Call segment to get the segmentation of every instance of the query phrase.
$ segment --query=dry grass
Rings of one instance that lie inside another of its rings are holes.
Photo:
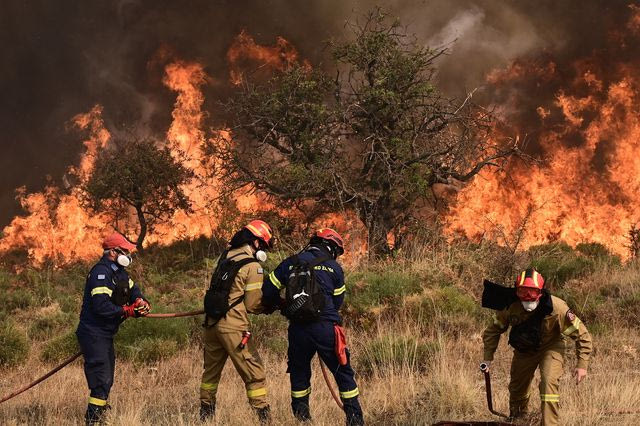
[[[381,368],[367,377],[359,377],[359,386],[362,392],[362,403],[369,424],[427,425],[439,420],[490,420],[492,416],[486,410],[483,389],[483,380],[476,368],[482,354],[479,333],[452,340],[442,334],[437,338],[441,348],[426,371],[421,372],[411,367],[411,362],[387,369]],[[113,406],[111,425],[149,424],[158,425],[178,425],[197,424],[198,390],[201,367],[201,355],[198,349],[188,348],[174,358],[152,365],[138,366],[128,362],[119,363],[110,402]],[[617,335],[604,336],[596,341],[597,350],[587,380],[577,388],[570,377],[573,356],[570,354],[561,388],[563,425],[638,424],[640,415],[615,413],[640,410],[640,376],[637,372],[639,336],[635,331],[625,330]],[[87,393],[80,362],[76,362],[44,383],[4,404],[0,413],[0,423],[8,425],[28,424],[59,425],[78,424],[82,419]],[[247,403],[242,383],[229,363],[225,369],[219,393],[217,425],[258,424]],[[290,414],[288,377],[286,373],[286,359],[264,350],[263,357],[268,370],[268,388],[275,424],[290,425],[297,424]],[[314,364],[312,410],[316,425],[342,424],[344,417],[327,392],[318,365]],[[506,412],[508,405],[507,383],[511,351],[502,343],[493,366],[493,375],[495,407]],[[5,393],[47,370],[33,355],[26,365],[3,372],[0,389]],[[356,365],[368,339],[391,332],[382,324],[373,334],[350,333]],[[393,324],[395,334],[417,333],[421,326],[406,319]],[[534,390],[531,408],[537,404]]]
[[[390,299],[365,311],[350,311],[348,333],[366,420],[371,425],[427,425],[442,420],[495,420],[486,407],[483,378],[477,367],[482,357],[481,331],[489,314],[477,308],[481,277],[498,278],[528,261],[523,255],[514,256],[507,268],[492,246],[475,248],[451,247],[439,242],[431,246],[419,247],[394,262],[358,266],[350,285],[366,286],[373,275],[391,272],[390,279],[399,280],[404,273],[419,278],[420,291],[408,294],[400,301]],[[587,380],[576,387],[571,376],[575,359],[570,349],[561,386],[561,415],[563,425],[640,425],[640,333],[635,328],[640,310],[639,263],[623,266],[604,265],[587,276],[564,283],[561,290],[572,298],[573,307],[595,333],[594,338],[595,351]],[[110,397],[112,425],[182,425],[197,424],[199,385],[202,366],[201,354],[196,336],[177,355],[152,364],[117,361],[116,384]],[[78,361],[44,383],[0,406],[0,425],[68,425],[81,423],[88,393],[81,365]],[[255,339],[267,369],[268,397],[273,411],[274,425],[295,425],[290,409],[289,377],[286,373],[286,354],[281,344],[285,335],[284,324],[274,321],[257,328]],[[229,362],[225,369],[219,391],[217,418],[210,424],[229,425],[258,424],[246,401],[244,387]],[[46,342],[33,340],[28,360],[19,366],[0,370],[0,394],[5,394],[47,371],[51,366],[42,364],[39,357]],[[330,396],[315,360],[311,402],[315,425],[344,424],[344,416]],[[508,381],[511,351],[503,340],[491,368],[495,408],[508,412]],[[179,294],[158,292],[154,297],[169,309],[175,308],[165,303],[180,296],[181,304],[201,294],[203,271],[188,271],[194,275],[192,286]],[[27,330],[41,307],[16,308],[12,316]],[[530,409],[537,410],[539,403],[536,377]],[[367,306],[353,291],[345,304]],[[389,295],[389,289],[382,282],[380,292]]]

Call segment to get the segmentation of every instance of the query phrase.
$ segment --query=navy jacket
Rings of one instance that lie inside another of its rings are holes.
[[[323,262],[315,267],[315,276],[317,281],[324,291],[326,299],[325,307],[321,315],[321,320],[336,322],[342,322],[338,312],[344,300],[344,296],[346,289],[344,281],[344,274],[342,269],[335,259],[331,258]],[[280,291],[286,287],[287,282],[290,270],[292,266],[294,255],[280,263],[272,273],[265,277],[262,288],[263,296],[263,303],[267,306],[278,306],[280,303]],[[307,249],[298,255],[301,260],[309,262],[318,257],[329,255],[323,249],[313,246]]]
[[[104,255],[97,264],[92,268],[87,277],[77,333],[92,334],[103,336],[112,336],[116,334],[120,325],[124,321],[123,314],[123,307],[113,303],[112,296],[117,282],[122,281],[128,282],[130,293],[128,303],[132,303],[138,298],[144,298],[139,288],[129,277],[125,269]]]

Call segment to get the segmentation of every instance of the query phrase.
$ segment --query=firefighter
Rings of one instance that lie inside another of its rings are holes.
[[[78,327],[76,331],[77,338],[84,358],[84,370],[90,393],[85,419],[87,425],[103,424],[109,392],[114,382],[115,357],[113,340],[121,323],[128,318],[146,316],[150,311],[150,306],[137,285],[129,278],[125,268],[131,264],[131,253],[137,246],[115,231],[103,241],[102,246],[104,250],[102,258],[90,271],[87,277]]]
[[[363,414],[358,398],[359,390],[354,379],[354,372],[350,364],[349,353],[345,350],[339,355],[336,350],[336,340],[344,345],[341,321],[338,311],[343,303],[346,290],[343,271],[335,259],[344,253],[343,238],[336,232],[328,227],[317,231],[311,238],[307,247],[297,255],[289,257],[279,264],[273,272],[264,279],[263,289],[265,306],[269,307],[280,306],[284,315],[286,300],[281,298],[281,293],[285,293],[294,264],[301,261],[314,265],[313,270],[319,289],[324,297],[324,306],[319,315],[318,319],[312,322],[298,322],[290,318],[288,333],[288,371],[290,375],[291,393],[291,405],[294,416],[301,421],[311,421],[309,402],[311,390],[311,361],[317,351],[319,356],[333,374],[338,385],[346,416],[347,425],[364,425]]]
[[[585,326],[562,299],[553,296],[545,289],[543,276],[533,269],[528,269],[519,275],[515,284],[517,300],[512,303],[505,309],[497,311],[492,323],[486,328],[483,335],[485,364],[489,365],[493,358],[501,335],[510,327],[509,343],[514,349],[510,375],[510,414],[512,418],[525,417],[530,396],[530,386],[535,372],[539,367],[541,380],[539,386],[541,402],[541,425],[559,425],[559,382],[563,372],[565,347],[567,336],[575,341],[577,363],[574,374],[577,385],[587,376],[587,368],[592,347],[591,337]]]
[[[230,241],[229,248],[225,253],[225,258],[240,261],[247,259],[255,260],[239,268],[228,292],[228,311],[219,320],[206,316],[204,326],[204,368],[200,388],[200,420],[205,421],[214,416],[216,405],[216,395],[222,372],[227,358],[231,358],[233,365],[244,382],[249,403],[256,412],[261,423],[267,423],[270,419],[270,410],[266,397],[267,393],[264,366],[254,345],[248,338],[250,329],[249,313],[258,314],[264,311],[261,303],[262,295],[263,270],[258,261],[266,261],[266,251],[272,247],[273,241],[272,230],[268,224],[260,220],[253,220],[234,235]]]

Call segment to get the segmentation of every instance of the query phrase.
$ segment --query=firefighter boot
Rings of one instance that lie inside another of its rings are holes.
[[[310,409],[309,404],[309,395],[304,395],[306,396],[298,398],[296,397],[292,398],[292,402],[291,404],[293,413],[296,419],[301,422],[307,422],[311,421]]]
[[[97,426],[105,424],[105,413],[107,409],[107,406],[101,406],[93,404],[88,404],[87,410],[85,414],[85,424],[88,426]]]
[[[214,417],[215,413],[215,403],[216,402],[212,403],[201,402],[200,411],[199,415],[202,422],[204,422]]]
[[[260,424],[264,425],[270,423],[271,419],[270,407],[267,405],[266,407],[260,408],[254,408],[255,411],[258,417]]]
[[[363,414],[357,398],[353,398],[350,400],[343,400],[345,415],[346,413],[346,426],[364,426]]]

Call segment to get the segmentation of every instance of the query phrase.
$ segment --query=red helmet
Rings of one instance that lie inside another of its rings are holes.
[[[534,269],[527,269],[520,274],[515,284],[516,290],[516,294],[521,301],[534,301],[539,300],[542,295],[542,290],[544,286],[544,280],[541,274],[540,274]]]
[[[121,234],[117,232],[113,232],[113,233],[106,237],[103,241],[102,246],[105,250],[118,248],[126,250],[131,251],[136,248],[136,245],[132,243],[128,240]]]
[[[330,228],[321,228],[315,232],[314,236],[332,242],[337,246],[339,251],[338,255],[342,255],[344,252],[344,243],[342,238],[339,233],[334,230]]]
[[[265,243],[269,247],[273,247],[273,236],[271,227],[265,222],[261,220],[253,220],[248,224],[244,228],[249,230],[253,235]]]
[[[544,286],[544,278],[535,269],[531,268],[524,271],[522,271],[515,283],[515,288],[532,288],[542,290]]]

